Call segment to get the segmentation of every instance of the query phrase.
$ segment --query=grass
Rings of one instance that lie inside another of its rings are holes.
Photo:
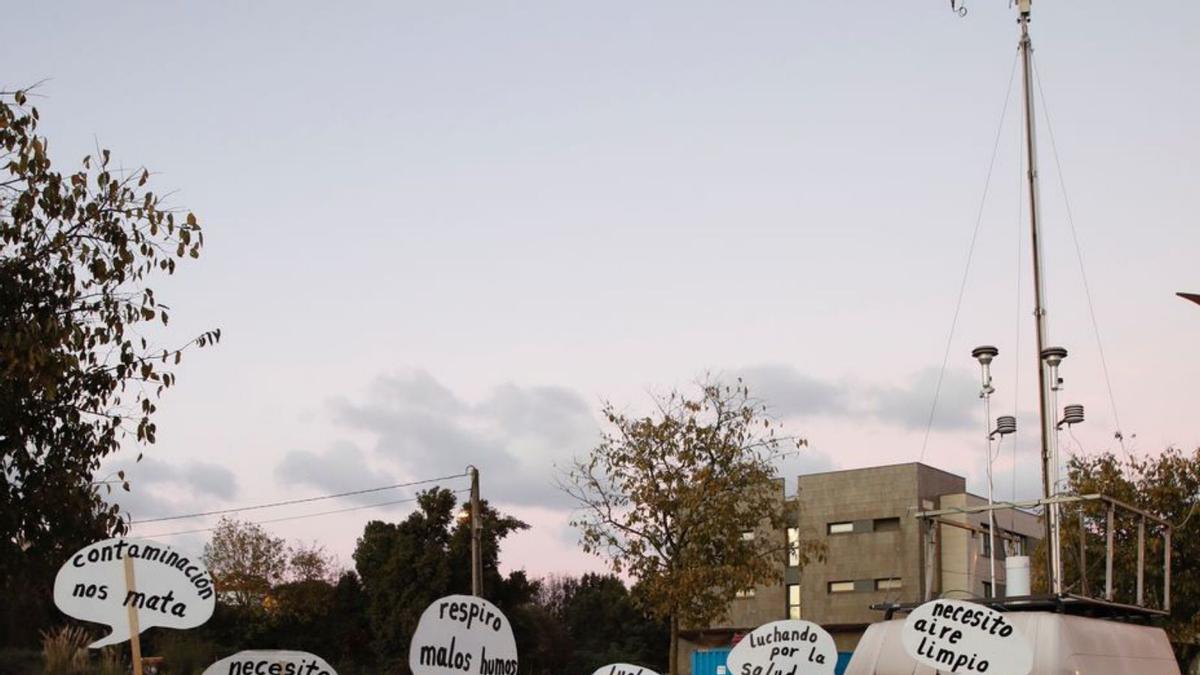
[[[42,651],[44,662],[44,672],[48,675],[74,675],[86,673],[89,668],[89,661],[87,647],[91,640],[86,631],[80,627],[65,625],[54,631],[47,631],[42,634],[43,640]]]
[[[94,671],[97,675],[124,675],[127,673],[123,657],[123,652],[119,646],[110,646],[102,649],[96,664]]]

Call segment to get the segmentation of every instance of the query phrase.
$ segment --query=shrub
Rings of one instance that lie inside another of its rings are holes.
[[[175,633],[163,635],[158,645],[158,656],[162,657],[165,671],[174,675],[195,675],[200,673],[215,660],[216,648],[212,643],[189,635]]]

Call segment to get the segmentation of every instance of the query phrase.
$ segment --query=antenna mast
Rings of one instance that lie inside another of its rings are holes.
[[[1033,88],[1032,55],[1033,48],[1029,28],[1032,0],[1017,0],[1021,32],[1020,49],[1023,67],[1023,85],[1025,108],[1025,132],[1030,208],[1035,301],[1034,312],[1037,334],[1036,346],[1039,371],[1039,399],[1043,497],[1050,499],[1058,487],[1052,483],[1052,447],[1055,431],[1055,416],[1050,407],[1052,380],[1043,352],[1047,344],[1047,334],[1044,281],[1040,231],[1040,194],[1038,184],[1038,174],[1035,109]],[[1045,522],[1047,549],[1047,575],[1051,592],[1057,595],[1062,593],[1062,573],[1059,534],[1059,508],[1057,504],[1048,504]]]

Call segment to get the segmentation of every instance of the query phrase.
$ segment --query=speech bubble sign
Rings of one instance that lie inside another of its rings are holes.
[[[592,675],[659,675],[654,671],[643,667],[621,663],[616,664],[610,664],[596,670]]]
[[[462,595],[451,595],[436,601],[423,612],[410,644],[409,665],[414,675],[460,675],[468,672],[477,675],[516,675],[518,671],[518,659],[515,641],[509,621],[495,605],[481,598]]]
[[[762,625],[745,636],[731,651],[726,659],[729,672],[738,675],[834,675],[837,661],[837,649],[832,636],[818,625],[807,621],[795,620],[781,620]]]
[[[1033,651],[1025,635],[1005,618],[1005,614],[979,604],[955,600],[941,599],[920,605],[907,616],[902,633],[902,642],[907,653],[919,662],[941,672],[956,673],[986,673],[990,675],[1028,675],[1033,666]]]
[[[200,562],[170,547],[151,540],[114,538],[94,543],[78,551],[63,564],[55,578],[54,599],[58,608],[74,618],[108,625],[113,632],[88,646],[96,649],[130,639],[130,607],[136,612],[139,633],[154,626],[182,629],[199,626],[210,618],[215,606],[215,589],[211,575]],[[127,586],[126,561],[132,564],[133,588]]]
[[[308,652],[283,650],[246,650],[224,658],[214,663],[203,671],[203,675],[336,675],[336,671],[325,661],[319,657]]]

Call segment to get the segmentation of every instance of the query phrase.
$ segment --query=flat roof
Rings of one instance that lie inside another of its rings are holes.
[[[965,480],[965,477],[921,462],[899,462],[901,463],[886,464],[864,467],[823,471],[799,474],[799,478],[814,476],[828,475],[842,473],[869,471],[901,467],[912,466],[922,467],[948,476]]]

